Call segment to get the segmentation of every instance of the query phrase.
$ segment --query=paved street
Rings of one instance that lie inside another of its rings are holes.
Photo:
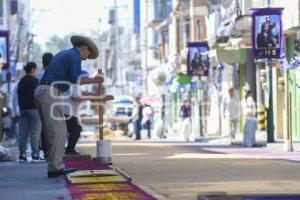
[[[300,199],[300,0],[98,0],[0,0],[0,200],[70,200],[151,200],[155,199],[188,200],[228,200],[224,196],[248,200],[249,195],[261,195],[264,200],[278,200],[273,197],[292,195]],[[112,144],[112,166],[111,161],[110,144]],[[75,170],[79,172],[64,176]],[[217,199],[210,199],[214,194]]]
[[[262,148],[253,149],[248,151],[243,151],[239,148],[226,146],[201,146],[193,144],[194,146],[177,143],[153,143],[113,142],[113,158],[114,164],[125,171],[132,176],[133,180],[139,184],[147,186],[156,192],[170,199],[196,199],[197,193],[218,192],[226,192],[232,194],[295,194],[299,193],[300,181],[300,165],[297,161],[281,160],[283,158],[274,156],[272,157],[277,160],[263,159],[269,156]],[[95,147],[93,143],[79,145],[82,151],[95,155]],[[300,157],[298,153],[294,153],[291,157]],[[217,151],[219,148],[223,153],[211,151]],[[230,154],[226,154],[226,148]],[[237,153],[242,151],[242,154]],[[260,157],[263,153],[265,155]]]

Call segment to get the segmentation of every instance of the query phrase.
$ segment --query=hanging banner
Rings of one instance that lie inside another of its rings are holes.
[[[209,47],[207,42],[190,42],[186,45],[188,46],[187,65],[187,74],[189,75],[202,76],[208,76],[209,74],[209,59],[208,55],[209,51]]]
[[[253,57],[257,59],[274,58],[280,58],[282,50],[283,44],[283,35],[282,20],[281,20],[283,8],[254,8],[256,9],[251,9],[252,13],[252,39]]]
[[[140,0],[134,0],[134,16],[133,14],[134,20],[133,18],[134,22],[134,33],[135,33],[139,34],[140,32]]]
[[[8,31],[0,31],[0,66],[3,68],[8,68],[9,66],[9,51],[8,46],[9,48],[9,36]]]

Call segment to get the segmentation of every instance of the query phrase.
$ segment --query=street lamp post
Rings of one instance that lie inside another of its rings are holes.
[[[269,143],[273,143],[274,141],[274,128],[273,111],[273,92],[272,83],[273,79],[272,74],[272,59],[269,58],[267,63],[268,67],[269,75],[268,73],[269,79],[269,85],[268,89],[269,95],[269,105],[267,115],[267,142]],[[271,4],[271,0],[268,0],[268,5],[270,8]]]
[[[269,81],[268,85],[269,85],[268,89],[269,97],[269,102],[267,116],[267,142],[269,143],[273,143],[274,141],[274,128],[273,111],[273,97],[272,78],[272,61],[273,60],[269,59],[267,65],[268,63],[268,68],[269,72],[268,77],[269,75]]]

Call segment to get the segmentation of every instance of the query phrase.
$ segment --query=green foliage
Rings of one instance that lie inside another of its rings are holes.
[[[50,52],[54,54],[55,54],[64,49],[71,48],[72,46],[70,41],[70,37],[75,34],[70,34],[63,37],[60,37],[56,35],[52,36],[46,44],[46,52]]]

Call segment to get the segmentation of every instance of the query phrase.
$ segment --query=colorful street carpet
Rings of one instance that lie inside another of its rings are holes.
[[[263,195],[256,196],[250,195],[252,196],[234,195],[198,195],[198,200],[300,200],[300,196],[290,195],[274,195],[276,196],[269,195],[261,196]]]
[[[71,195],[73,200],[152,200],[156,199],[135,185],[131,183],[128,179],[109,167],[108,165],[101,164],[95,161],[91,160],[69,160],[64,162],[67,167],[74,167],[80,170],[67,176],[67,186]]]

